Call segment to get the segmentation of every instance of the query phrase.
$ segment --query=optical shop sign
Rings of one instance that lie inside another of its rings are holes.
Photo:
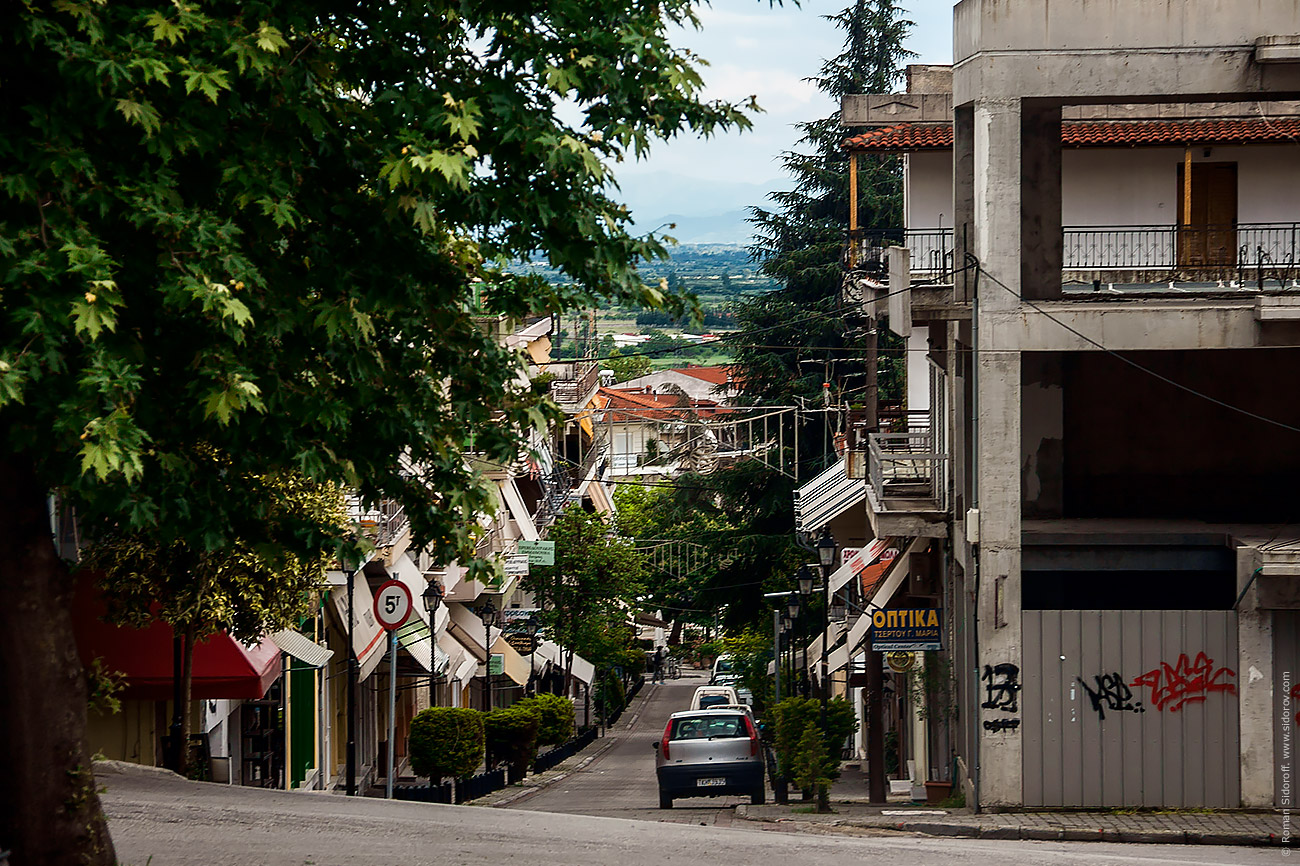
[[[942,609],[880,609],[872,612],[872,650],[880,652],[941,650],[942,646]]]

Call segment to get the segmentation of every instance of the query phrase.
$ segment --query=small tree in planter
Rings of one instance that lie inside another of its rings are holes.
[[[836,697],[827,703],[826,728],[822,733],[822,746],[820,750],[824,767],[817,778],[826,778],[825,786],[807,786],[800,779],[800,761],[806,762],[803,743],[809,731],[821,731],[821,712],[819,700],[794,697],[783,700],[772,708],[776,729],[775,745],[780,776],[796,781],[807,797],[816,793],[820,809],[823,805],[828,808],[829,784],[840,776],[840,756],[842,744],[857,728],[857,721],[851,705],[842,698]]]
[[[483,716],[483,724],[490,765],[505,762],[510,767],[512,779],[522,778],[535,755],[542,715],[541,710],[534,706],[521,706],[517,704],[509,708],[496,709]]]
[[[534,707],[541,713],[541,723],[537,737],[537,744],[556,745],[565,743],[573,736],[575,723],[575,712],[573,703],[563,696],[550,694],[540,694],[518,701],[514,707]]]
[[[410,764],[415,774],[429,777],[431,785],[439,785],[444,777],[462,778],[471,775],[483,761],[485,740],[483,714],[476,710],[464,708],[433,707],[420,712],[412,721],[409,733]]]
[[[829,812],[829,787],[832,781],[828,771],[829,757],[827,753],[825,739],[821,736],[815,724],[804,725],[793,760],[793,777],[796,784],[804,791],[817,791],[817,803],[816,807],[818,812]]]

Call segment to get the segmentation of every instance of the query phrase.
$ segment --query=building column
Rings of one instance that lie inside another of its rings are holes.
[[[1021,611],[1021,356],[1016,347],[994,345],[990,339],[992,314],[1019,308],[1022,249],[1022,217],[1021,103],[1015,99],[982,101],[975,106],[974,126],[975,248],[983,268],[1007,287],[1003,288],[980,273],[975,316],[975,494],[972,506],[979,509],[977,598],[979,689],[979,744],[978,785],[980,806],[1019,805],[1022,801],[1021,671],[1022,667]]]
[[[1275,671],[1271,612],[1258,609],[1258,588],[1252,583],[1242,598],[1237,611],[1238,641],[1237,683],[1238,691],[1241,806],[1248,808],[1271,808],[1274,804],[1276,759],[1274,751],[1274,718],[1281,705],[1280,696],[1274,696]],[[1237,593],[1241,593],[1261,563],[1258,548],[1239,548],[1237,552]]]
[[[973,252],[975,196],[974,177],[974,108],[968,105],[954,108],[953,191],[954,213],[954,303],[968,303],[973,299],[976,282],[974,273],[965,270],[967,252]]]

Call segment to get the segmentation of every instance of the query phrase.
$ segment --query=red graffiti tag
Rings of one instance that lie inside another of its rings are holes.
[[[1222,680],[1226,677],[1236,677],[1235,671],[1222,666],[1215,669],[1213,660],[1199,651],[1194,662],[1189,661],[1187,654],[1181,654],[1173,667],[1166,662],[1133,680],[1131,686],[1149,686],[1151,690],[1151,702],[1160,710],[1178,711],[1187,703],[1205,701],[1208,694],[1212,692],[1236,693],[1235,684]]]

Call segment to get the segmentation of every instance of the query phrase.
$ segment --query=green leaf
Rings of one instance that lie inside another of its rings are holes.
[[[120,98],[117,102],[117,108],[128,121],[142,127],[148,136],[160,130],[160,116],[155,108],[147,101],[139,102]]]
[[[185,88],[187,94],[199,89],[213,104],[217,102],[219,91],[230,89],[227,72],[219,70],[203,72],[192,70],[185,73]]]
[[[159,12],[154,12],[146,19],[145,24],[152,28],[152,39],[156,42],[166,41],[173,45],[184,38],[186,28],[178,22],[168,19]]]
[[[264,51],[275,54],[288,47],[288,43],[284,38],[280,30],[263,21],[257,32],[257,46]]]

